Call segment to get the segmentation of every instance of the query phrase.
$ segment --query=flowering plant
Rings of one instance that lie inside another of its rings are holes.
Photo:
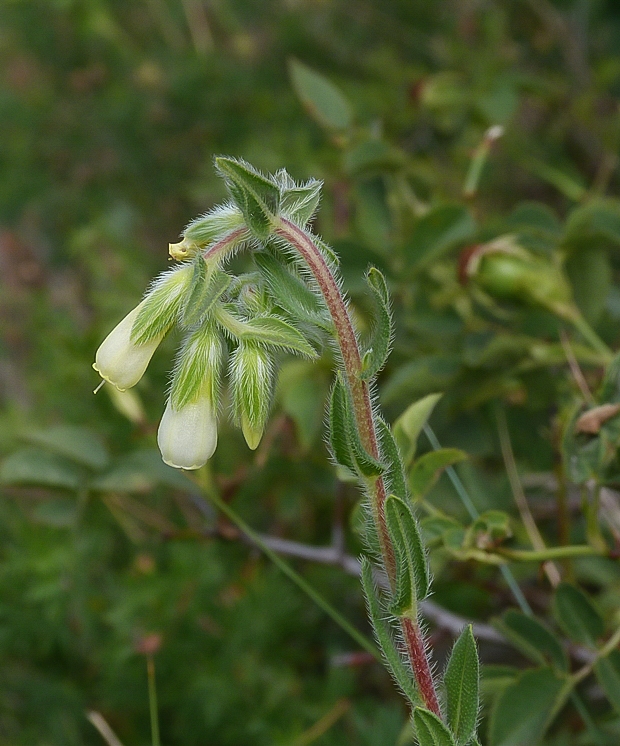
[[[216,167],[228,186],[231,202],[189,223],[179,243],[170,245],[170,255],[181,264],[157,279],[142,302],[107,336],[97,353],[95,367],[104,379],[122,390],[137,384],[162,337],[176,324],[185,332],[173,373],[166,408],[159,427],[158,442],[164,462],[181,469],[199,469],[216,449],[220,384],[227,351],[229,388],[233,415],[251,449],[258,447],[271,406],[276,352],[282,350],[315,359],[326,340],[334,343],[337,365],[329,403],[329,448],[341,475],[356,479],[367,498],[365,536],[369,556],[362,559],[362,580],[375,633],[388,668],[413,708],[413,724],[420,744],[458,746],[477,743],[476,732],[479,704],[478,657],[471,627],[466,627],[456,642],[441,681],[445,696],[441,706],[419,618],[419,604],[429,593],[430,579],[426,553],[410,498],[401,455],[393,430],[381,417],[372,396],[373,381],[388,357],[393,330],[386,278],[372,266],[365,276],[377,310],[369,344],[362,349],[338,280],[338,258],[308,227],[319,203],[321,183],[315,180],[296,185],[284,170],[267,178],[247,164],[230,158],[216,158]],[[233,277],[224,268],[225,262],[243,248],[253,252],[255,271]],[[379,594],[374,579],[385,576],[387,591]]]

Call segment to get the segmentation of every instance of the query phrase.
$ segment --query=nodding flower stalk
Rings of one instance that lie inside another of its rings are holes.
[[[368,560],[364,560],[363,583],[371,619],[388,667],[420,718],[429,717],[442,728],[452,727],[443,721],[419,620],[419,605],[429,592],[428,562],[408,491],[402,460],[393,433],[372,402],[371,383],[388,358],[392,334],[390,300],[385,277],[374,267],[365,275],[375,308],[375,320],[368,344],[362,349],[337,278],[337,257],[308,227],[319,203],[321,183],[315,180],[297,185],[284,170],[266,178],[248,164],[229,158],[217,158],[216,167],[226,183],[232,201],[189,223],[179,243],[169,245],[170,256],[181,263],[155,283],[150,293],[137,314],[126,318],[116,362],[116,381],[125,373],[136,383],[135,364],[125,348],[144,345],[142,373],[160,339],[174,325],[185,334],[172,376],[168,402],[159,428],[158,443],[165,463],[184,469],[197,469],[209,459],[216,448],[220,382],[226,366],[232,413],[251,450],[259,446],[269,413],[278,358],[286,352],[316,359],[326,337],[334,340],[339,354],[329,405],[329,444],[333,461],[355,475],[367,499],[367,541],[371,556],[378,560],[389,580],[390,591],[382,595],[377,592]],[[250,250],[254,265],[246,274],[230,275],[225,268],[225,260],[242,247]],[[468,743],[475,735],[475,715],[469,733],[459,734],[458,743]],[[464,638],[460,645],[476,645]],[[174,283],[169,277],[185,278]]]

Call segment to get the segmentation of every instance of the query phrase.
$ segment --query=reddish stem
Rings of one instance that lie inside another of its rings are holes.
[[[232,231],[216,242],[210,245],[203,253],[203,259],[207,262],[211,261],[214,259],[221,260],[224,254],[232,249],[237,245],[239,241],[247,232],[246,228],[239,228]]]
[[[401,622],[408,654],[419,690],[426,707],[439,717],[441,716],[438,700],[426,651],[422,632],[417,621],[403,617]]]
[[[283,218],[276,232],[297,250],[311,270],[332,317],[349,387],[353,402],[356,421],[363,445],[374,458],[379,458],[379,450],[373,415],[373,411],[367,383],[360,378],[361,366],[361,357],[357,339],[346,304],[335,279],[320,250],[303,230],[289,220]],[[426,707],[440,717],[440,710],[428,659],[426,653],[423,636],[417,621],[404,617],[400,621],[412,670]],[[385,520],[384,508],[386,489],[382,476],[368,482],[372,498],[372,508],[378,531],[384,562],[390,583],[394,587],[395,577],[395,566],[394,551]]]
[[[275,231],[298,251],[310,269],[318,285],[333,320],[337,339],[344,365],[348,386],[351,393],[356,421],[362,442],[367,451],[375,458],[379,458],[379,449],[374,424],[371,401],[367,383],[360,378],[361,366],[361,357],[356,335],[345,302],[334,277],[321,252],[305,232],[289,220],[281,219],[281,227]],[[373,497],[372,509],[379,529],[379,536],[387,572],[392,583],[395,576],[395,565],[394,554],[386,524],[383,507],[386,497],[385,483],[379,476],[371,486]]]

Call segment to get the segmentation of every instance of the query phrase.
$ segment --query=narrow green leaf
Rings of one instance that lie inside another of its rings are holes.
[[[0,483],[6,485],[31,485],[74,490],[79,487],[85,476],[85,471],[74,462],[60,455],[36,448],[30,447],[18,451],[5,458],[0,467]]]
[[[442,394],[437,393],[428,395],[410,405],[396,421],[393,426],[394,435],[402,456],[405,468],[411,464],[415,455],[418,437]]]
[[[596,663],[594,669],[597,677],[609,701],[617,712],[620,713],[620,651],[614,650],[607,656],[599,659]]]
[[[569,637],[579,643],[595,646],[597,640],[604,633],[604,621],[585,593],[573,585],[566,583],[561,583],[556,589],[553,602],[553,610],[558,623]]]
[[[96,470],[105,468],[109,461],[109,455],[104,443],[98,434],[87,428],[68,425],[58,425],[47,429],[28,432],[24,434],[23,439],[35,445],[43,447],[55,453],[68,458],[78,463]]]
[[[363,557],[361,563],[361,579],[368,606],[368,611],[378,644],[381,650],[387,666],[395,681],[405,695],[414,706],[420,704],[421,700],[413,682],[411,675],[397,649],[388,625],[385,620],[385,614],[377,596],[372,574],[372,567],[367,558]]]
[[[293,87],[299,98],[311,117],[325,128],[335,130],[347,130],[353,123],[353,114],[349,102],[338,88],[329,80],[306,65],[292,58],[289,63],[289,70]]]
[[[182,317],[182,323],[186,326],[191,326],[199,322],[209,314],[215,304],[229,288],[233,278],[224,272],[216,271],[209,276],[205,261],[200,257],[194,264],[194,274],[192,282],[192,287],[184,307]]]
[[[348,468],[355,473],[356,470],[355,463],[350,448],[348,430],[348,417],[346,409],[346,403],[345,394],[341,380],[338,376],[334,382],[331,392],[329,407],[329,441],[332,454],[337,463]]]
[[[349,435],[351,450],[353,454],[358,471],[365,477],[375,477],[385,473],[385,466],[367,452],[361,442],[353,414],[348,407],[349,419]]]
[[[502,617],[494,622],[494,626],[506,636],[519,651],[536,663],[544,665],[550,664],[558,671],[565,672],[569,669],[566,654],[560,642],[552,632],[536,618],[528,616],[518,611],[510,609]]]
[[[419,707],[414,709],[413,719],[419,746],[457,746],[454,738],[450,731],[442,721],[435,714],[428,710]]]
[[[246,320],[242,320],[226,309],[220,306],[217,310],[217,320],[232,336],[241,341],[253,341],[261,344],[302,354],[311,359],[316,359],[317,353],[305,338],[302,333],[289,323],[276,316],[259,316]]]
[[[344,426],[346,449],[339,446],[341,457],[346,459],[351,457],[351,463],[337,461],[364,477],[373,477],[381,474],[386,470],[383,465],[366,451],[360,439],[348,391],[342,379],[342,375],[338,372],[332,395],[333,411],[330,407],[330,420],[333,413],[337,418],[335,423],[338,436],[340,438],[340,428]],[[338,455],[334,452],[335,456],[338,460]]]
[[[377,418],[377,428],[381,446],[382,460],[386,466],[385,476],[389,492],[404,500],[408,499],[409,494],[406,482],[404,470],[399,449],[391,429],[383,419]]]
[[[539,743],[550,723],[552,717],[562,705],[569,692],[564,683],[549,667],[528,670],[521,674],[515,682],[507,686],[497,699],[492,713],[489,731],[490,746],[535,746]]]
[[[385,502],[385,516],[388,530],[396,551],[396,588],[391,609],[393,613],[399,616],[407,612],[416,613],[417,604],[427,596],[430,584],[429,569],[417,522],[408,504],[394,495],[390,495]]]
[[[414,499],[420,499],[425,496],[436,483],[444,469],[453,464],[461,461],[467,458],[467,454],[459,449],[453,448],[444,448],[436,451],[432,451],[425,454],[416,460],[409,474],[409,486]]]
[[[444,683],[446,688],[447,704],[447,715],[448,723],[458,745],[463,746],[474,738],[479,708],[479,662],[476,644],[470,624],[462,632],[453,647],[444,675]]]
[[[331,322],[327,320],[327,315],[318,297],[306,284],[303,279],[287,269],[283,262],[266,252],[254,254],[254,260],[266,282],[268,290],[276,304],[296,319],[320,326],[324,328],[331,327]]]
[[[242,336],[247,339],[254,340],[260,343],[302,354],[311,359],[317,359],[317,353],[304,337],[301,332],[287,322],[275,316],[265,316],[251,319],[245,323],[245,329]]]
[[[375,302],[376,314],[374,325],[371,335],[369,350],[363,355],[361,379],[367,380],[375,376],[384,366],[389,354],[393,332],[392,317],[390,309],[390,299],[386,281],[382,273],[376,267],[370,267],[366,278]]]
[[[243,214],[248,228],[260,239],[266,239],[270,232],[273,220],[278,213],[280,200],[280,190],[274,182],[266,178],[250,165],[232,158],[218,157],[215,161],[217,169],[224,179],[234,202]]]

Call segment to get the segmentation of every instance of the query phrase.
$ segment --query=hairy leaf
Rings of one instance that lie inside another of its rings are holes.
[[[214,324],[203,324],[186,336],[178,352],[170,390],[170,398],[175,409],[180,409],[187,404],[197,401],[200,397],[207,396],[217,410],[222,362],[224,353],[222,339]]]
[[[385,467],[366,450],[361,442],[349,394],[342,378],[342,374],[338,373],[334,388],[335,395],[331,398],[337,409],[337,415],[343,423],[347,449],[351,455],[353,466],[345,462],[339,462],[357,472],[363,477],[372,477],[380,475],[385,471]]]
[[[132,327],[131,334],[132,341],[137,345],[143,345],[165,334],[177,319],[188,289],[192,281],[193,273],[193,266],[189,263],[185,263],[158,276],[151,286],[140,305],[140,309]]]
[[[385,615],[377,596],[372,574],[372,567],[367,558],[363,557],[361,576],[363,589],[367,600],[369,614],[375,634],[376,639],[384,657],[387,666],[395,681],[405,695],[413,705],[421,704],[421,700],[414,684],[410,673],[404,663],[400,653],[397,649],[388,625],[385,619]]]
[[[303,228],[309,222],[317,210],[320,200],[323,182],[312,179],[304,184],[291,186],[282,190],[281,208],[283,213]]]
[[[233,205],[225,205],[216,208],[190,222],[183,232],[184,238],[201,246],[206,247],[220,239],[226,234],[243,227],[245,223],[241,211]]]
[[[218,320],[231,335],[242,341],[252,341],[265,345],[298,353],[315,360],[318,354],[305,338],[301,332],[289,323],[276,316],[258,316],[245,321],[220,308],[217,313]]]
[[[403,466],[400,453],[391,429],[387,423],[381,418],[377,418],[377,430],[381,446],[382,460],[386,466],[385,478],[386,478],[388,490],[393,494],[402,499],[407,501],[409,495]]]
[[[396,561],[396,588],[391,609],[397,616],[408,612],[416,613],[417,604],[427,596],[430,584],[428,565],[417,522],[408,504],[396,496],[390,495],[385,502],[385,517],[389,533],[395,549]]]
[[[183,309],[182,322],[185,326],[191,326],[199,322],[209,314],[215,304],[222,296],[230,286],[232,282],[232,277],[224,272],[216,270],[212,275],[208,274],[205,262],[200,257],[194,265],[194,277],[191,291]]]
[[[348,468],[352,471],[356,471],[355,463],[351,451],[349,439],[349,427],[346,400],[346,394],[340,378],[336,377],[331,391],[329,409],[329,441],[332,454],[337,463]]]
[[[218,157],[215,161],[217,169],[223,177],[233,200],[244,216],[247,226],[258,239],[265,239],[269,235],[273,221],[279,210],[280,190],[274,182],[261,175],[257,170],[243,162],[232,158]]]
[[[446,689],[448,723],[458,745],[463,746],[474,738],[479,708],[479,662],[476,644],[470,624],[462,632],[453,647],[444,675],[444,682]]]
[[[367,281],[374,298],[376,310],[376,315],[369,348],[363,357],[361,378],[367,380],[375,376],[384,366],[389,354],[393,331],[389,294],[386,281],[382,273],[376,267],[370,267],[367,276]]]
[[[429,710],[418,707],[414,709],[413,719],[419,746],[455,746],[456,743],[453,736],[450,731],[442,721],[434,713]]]
[[[265,252],[255,254],[255,262],[259,268],[266,282],[269,293],[277,304],[294,318],[323,327],[331,327],[331,323],[327,317],[326,312],[317,296],[300,277],[288,270],[282,261]]]

